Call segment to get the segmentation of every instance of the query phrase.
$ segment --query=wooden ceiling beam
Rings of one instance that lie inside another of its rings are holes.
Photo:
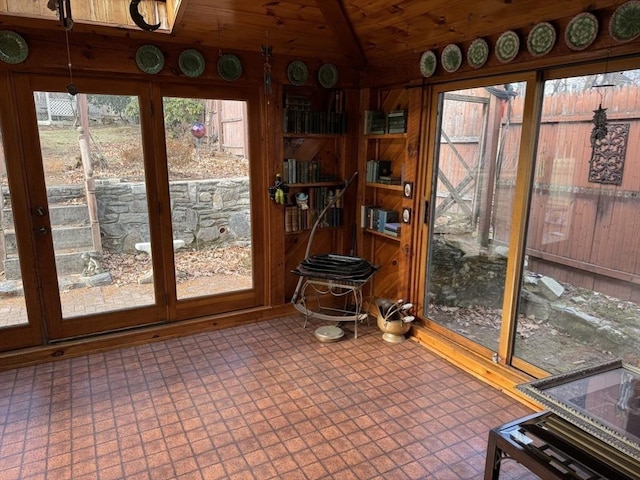
[[[347,54],[358,69],[362,69],[366,66],[367,62],[364,52],[351,23],[347,17],[341,0],[316,0],[317,5],[326,21],[329,27],[337,37],[338,41],[344,48]]]

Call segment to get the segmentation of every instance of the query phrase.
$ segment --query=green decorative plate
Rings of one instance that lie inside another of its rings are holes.
[[[567,26],[565,33],[565,41],[568,47],[573,50],[583,50],[593,43],[597,36],[599,28],[598,20],[596,16],[588,12],[584,12],[574,16]]]
[[[204,72],[205,66],[205,62],[204,58],[200,52],[194,49],[187,49],[182,52],[179,57],[179,66],[181,71],[186,75],[190,77],[199,77]]]
[[[305,84],[308,78],[308,69],[305,63],[301,61],[296,60],[291,62],[288,66],[287,71],[287,77],[290,83],[293,85],[299,86]]]
[[[640,36],[640,1],[634,0],[630,0],[617,8],[611,18],[609,25],[610,36],[616,41],[621,42],[631,41]]]
[[[495,54],[498,60],[503,63],[507,63],[513,60],[519,52],[520,42],[518,35],[513,31],[506,31],[497,40],[495,48]]]
[[[337,82],[338,78],[338,72],[335,66],[331,64],[323,64],[320,68],[318,72],[318,78],[320,85],[326,88],[331,88],[335,86]]]
[[[453,73],[461,66],[462,62],[462,54],[461,50],[457,45],[453,44],[448,44],[443,50],[441,56],[441,63],[445,71],[449,73]]]
[[[225,54],[220,57],[218,61],[217,66],[218,72],[223,79],[229,81],[234,81],[238,79],[242,73],[242,67],[241,63],[239,59],[236,55],[230,54]]]
[[[467,63],[473,68],[479,68],[483,66],[487,60],[489,55],[489,47],[487,42],[482,38],[476,38],[470,45],[467,51]]]
[[[540,57],[549,53],[555,44],[556,40],[556,32],[554,26],[547,22],[541,22],[534,26],[527,38],[527,47],[530,54],[535,57]]]
[[[437,58],[435,54],[432,50],[426,50],[422,55],[420,61],[420,71],[424,77],[430,77],[435,71],[437,64]]]
[[[156,74],[161,71],[164,65],[164,57],[161,51],[155,45],[143,45],[136,51],[136,62],[139,68],[144,72],[150,74]]]
[[[7,30],[0,30],[0,60],[6,63],[13,64],[17,64],[22,62],[27,58],[29,51],[27,43],[21,35],[15,32]]]

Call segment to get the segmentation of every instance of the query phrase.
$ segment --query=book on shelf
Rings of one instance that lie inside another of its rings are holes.
[[[381,177],[387,177],[391,176],[391,167],[392,163],[388,160],[371,160],[367,161],[366,168],[366,181],[370,183],[380,183],[379,181]]]
[[[386,129],[386,117],[384,111],[372,110],[366,110],[364,114],[364,135],[373,134],[384,134]]]
[[[379,176],[378,181],[378,183],[389,185],[400,185],[401,183],[401,179],[400,177],[388,176]]]
[[[383,232],[386,224],[399,222],[399,212],[393,210],[385,209],[377,205],[361,205],[361,219],[360,224],[361,228]]]

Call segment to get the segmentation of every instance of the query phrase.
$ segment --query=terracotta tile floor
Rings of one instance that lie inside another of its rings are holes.
[[[361,325],[358,340],[354,340],[348,325],[346,338],[332,345],[318,342],[312,334],[319,323],[303,328],[299,315],[271,321],[65,360],[0,373],[0,479],[24,479],[159,479],[425,479],[450,480],[482,478],[488,429],[531,412],[524,406],[450,365],[412,341],[393,346],[383,342],[374,326]],[[504,462],[501,479],[533,479],[517,463]]]

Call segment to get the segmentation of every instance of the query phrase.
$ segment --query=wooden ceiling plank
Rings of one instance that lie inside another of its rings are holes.
[[[337,37],[339,42],[347,52],[356,67],[360,69],[364,68],[367,62],[363,49],[345,12],[341,0],[317,0],[317,4],[321,11],[327,23]]]

